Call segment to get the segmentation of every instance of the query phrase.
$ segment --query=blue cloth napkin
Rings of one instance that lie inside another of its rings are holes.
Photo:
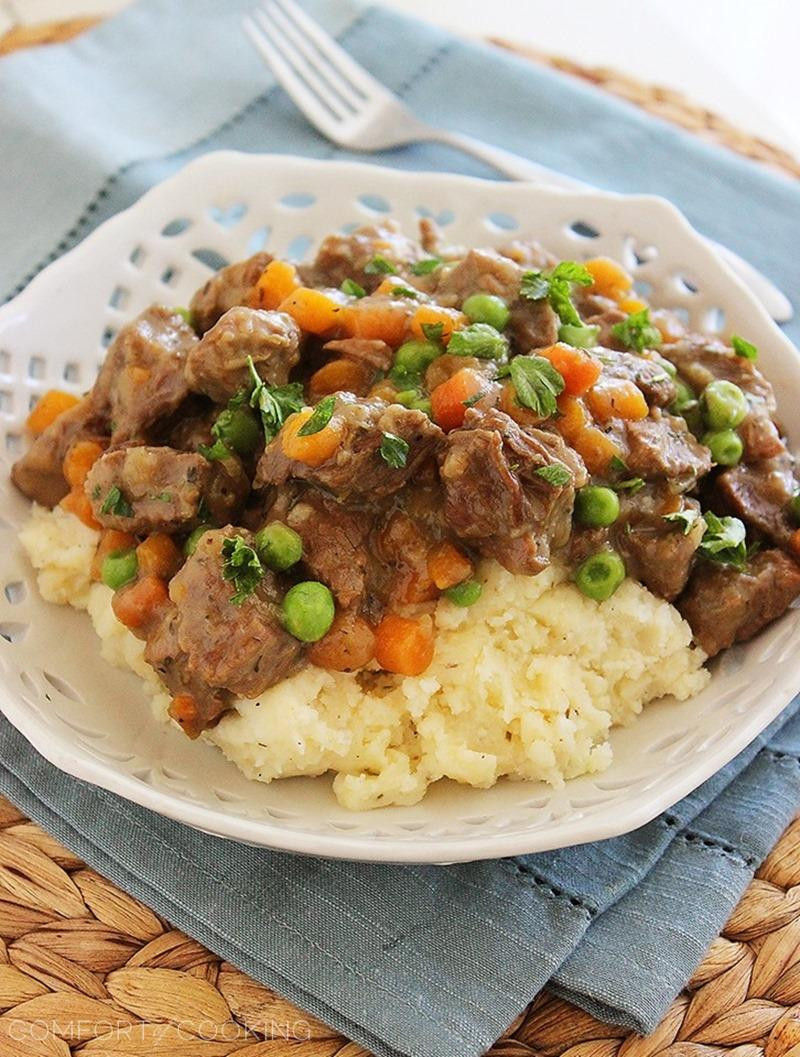
[[[302,858],[222,843],[66,777],[42,760],[5,721],[0,721],[0,790],[96,868],[232,962],[379,1054],[421,1057],[471,1057],[486,1048],[545,984],[598,1016],[644,1031],[653,1027],[719,930],[754,871],[800,803],[800,718],[797,702],[736,760],[662,817],[626,837],[553,853],[445,868],[372,866]],[[289,152],[312,157],[348,157],[317,136],[269,78],[241,34],[238,20],[253,0],[144,1],[70,45],[12,56],[0,64],[0,294],[11,295],[37,271],[151,186],[199,153],[218,148]],[[744,254],[798,300],[800,263],[795,247],[800,191],[796,184],[719,150],[570,79],[388,12],[342,0],[315,0],[307,6],[353,54],[427,120],[484,138],[605,188],[662,193],[676,202],[700,229]],[[492,176],[483,166],[439,146],[420,145],[378,155],[376,163],[414,169],[445,169]]]

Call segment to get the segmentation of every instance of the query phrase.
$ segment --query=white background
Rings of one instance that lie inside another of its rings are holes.
[[[745,130],[761,136],[800,157],[800,0],[377,0],[400,10],[437,22],[452,30],[474,36],[500,36],[590,65],[609,66],[648,82],[678,89]],[[128,0],[0,0],[0,33],[15,21],[37,22],[116,10]]]

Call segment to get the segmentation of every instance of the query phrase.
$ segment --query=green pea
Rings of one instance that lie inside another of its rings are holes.
[[[581,524],[590,527],[605,527],[614,523],[619,516],[620,508],[618,496],[611,488],[600,486],[589,485],[579,490],[575,500],[575,511],[577,519]]]
[[[598,344],[600,328],[595,325],[587,325],[563,324],[559,327],[558,334],[559,340],[575,348],[589,349],[594,347]]]
[[[709,448],[714,463],[725,466],[735,466],[740,462],[743,452],[743,443],[737,433],[731,429],[708,432],[702,437],[702,443]]]
[[[708,428],[713,431],[718,431],[736,427],[743,421],[749,411],[746,397],[742,390],[734,383],[724,379],[711,381],[706,387],[701,398],[704,419]]]
[[[250,455],[257,447],[261,438],[262,431],[254,416],[249,409],[242,407],[225,409],[218,417],[214,426],[214,435],[230,449],[242,456]]]
[[[103,583],[114,591],[118,590],[135,579],[138,572],[138,561],[135,549],[120,551],[115,551],[104,558],[101,569],[101,578]]]
[[[187,538],[184,544],[184,554],[188,557],[194,554],[201,538],[205,533],[211,530],[214,526],[206,523],[199,526],[193,530]]]
[[[625,579],[626,573],[625,565],[619,554],[612,550],[598,552],[585,559],[576,570],[575,581],[577,588],[588,598],[601,602],[611,597]]]
[[[394,369],[400,369],[404,372],[422,374],[431,362],[442,354],[442,348],[431,342],[412,340],[401,345],[396,351],[394,363]]]
[[[696,406],[696,397],[694,392],[690,386],[681,379],[675,378],[676,396],[670,407],[670,411],[675,414],[681,415],[685,409],[692,406]]]
[[[498,296],[486,294],[473,294],[463,302],[462,309],[464,313],[472,323],[486,323],[501,332],[507,325],[510,318],[510,311],[505,301]]]
[[[397,392],[394,397],[394,402],[406,407],[410,407],[414,401],[419,398],[419,392],[414,389],[405,389]]]
[[[464,607],[468,607],[476,603],[481,596],[482,592],[482,586],[480,582],[468,579],[447,589],[443,592],[446,597],[457,606]]]
[[[800,523],[800,491],[797,491],[790,501],[789,506],[790,514],[796,522]]]
[[[281,522],[276,521],[267,525],[255,534],[255,548],[259,556],[268,567],[276,571],[282,571],[291,567],[301,559],[303,552],[302,540],[298,533]]]
[[[316,642],[328,632],[334,619],[335,609],[333,597],[329,589],[321,583],[314,581],[307,581],[296,584],[286,593],[283,603],[283,618],[286,629],[296,638],[304,642]]]

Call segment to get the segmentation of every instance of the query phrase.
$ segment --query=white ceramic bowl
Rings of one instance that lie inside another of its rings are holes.
[[[36,749],[60,768],[182,822],[227,838],[305,853],[376,861],[443,862],[520,854],[612,836],[640,826],[685,795],[727,762],[772,720],[800,687],[795,651],[800,643],[800,612],[791,611],[753,642],[725,653],[706,691],[686,703],[657,702],[630,728],[613,732],[614,764],[600,776],[575,779],[557,792],[540,784],[504,782],[485,792],[440,781],[417,806],[352,815],[336,804],[327,778],[282,780],[267,786],[248,781],[218,751],[155,723],[137,678],[105,665],[87,616],[42,602],[16,536],[29,507],[7,482],[8,466],[23,446],[22,424],[33,398],[50,387],[86,390],[116,329],[150,303],[184,304],[215,267],[266,247],[274,253],[301,257],[325,234],[390,214],[412,232],[420,216],[435,216],[452,242],[478,246],[531,235],[564,259],[604,254],[623,260],[656,305],[680,305],[695,328],[741,333],[761,347],[761,366],[774,384],[784,418],[800,405],[800,356],[756,302],[670,204],[658,198],[544,190],[530,185],[487,182],[453,175],[403,173],[372,166],[224,152],[200,158],[103,226],[36,278],[23,293],[0,310],[0,427],[2,516],[0,531],[0,708]]]

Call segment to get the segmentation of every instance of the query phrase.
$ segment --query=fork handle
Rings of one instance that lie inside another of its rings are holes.
[[[481,160],[512,179],[533,181],[564,190],[594,190],[588,184],[465,134],[432,128],[425,138],[451,146]],[[750,289],[761,302],[775,321],[780,323],[787,322],[793,318],[793,306],[784,293],[762,273],[735,252],[707,237],[706,240],[725,262]]]
[[[517,180],[529,180],[546,182],[550,187],[558,187],[569,190],[590,190],[589,185],[498,147],[486,143],[463,133],[436,129],[432,129],[429,139],[451,146],[483,161],[510,178]]]

